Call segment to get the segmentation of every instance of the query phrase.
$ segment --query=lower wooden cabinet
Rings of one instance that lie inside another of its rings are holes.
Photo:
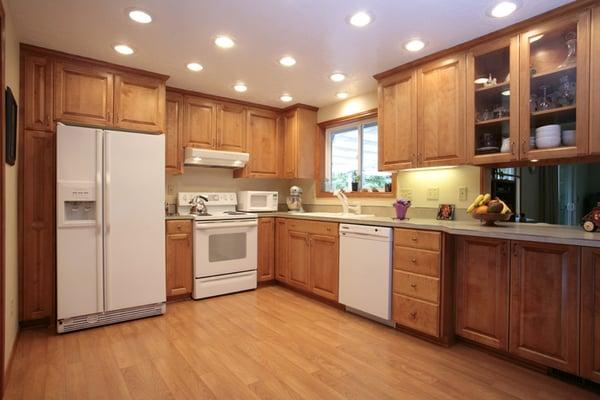
[[[600,248],[582,248],[582,255],[581,286],[581,297],[582,301],[581,310],[581,330],[580,335],[581,339],[580,350],[580,375],[587,379],[600,383]]]
[[[337,301],[338,297],[339,277],[339,241],[336,236],[314,235],[310,235],[310,288],[312,292],[322,297],[332,300]]]
[[[510,352],[520,357],[557,369],[576,374],[579,369],[579,298],[580,248],[575,246],[512,241],[510,300],[510,324],[509,347]]]
[[[457,335],[490,347],[507,351],[508,347],[509,270],[510,266],[509,249],[509,240],[503,240],[464,236],[459,236],[456,240],[456,327],[455,331]]]
[[[167,298],[184,297],[192,293],[193,283],[193,258],[192,233],[193,221],[189,220],[171,220],[166,222],[166,288]]]
[[[288,247],[287,256],[288,266],[289,270],[288,283],[305,290],[309,290],[310,252],[310,247],[309,234],[306,232],[301,232],[289,230],[287,243]]]
[[[275,280],[286,283],[288,280],[288,272],[289,270],[287,262],[287,245],[288,239],[286,218],[276,218],[275,223]]]
[[[270,281],[274,279],[275,235],[275,222],[274,218],[260,218],[258,225],[258,246],[257,269],[257,279],[259,282],[266,281]]]

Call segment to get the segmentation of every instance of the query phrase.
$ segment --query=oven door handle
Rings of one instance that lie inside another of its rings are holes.
[[[229,222],[206,222],[196,223],[196,229],[201,230],[205,230],[221,228],[229,228],[250,227],[257,226],[259,222],[255,221],[233,221]]]

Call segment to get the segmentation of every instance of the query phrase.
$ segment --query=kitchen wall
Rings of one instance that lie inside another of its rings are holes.
[[[5,357],[5,370],[9,362],[18,332],[18,295],[17,220],[17,165],[19,161],[17,156],[17,163],[13,166],[5,165],[5,191],[6,195],[5,206],[5,252]],[[11,88],[17,102],[19,102],[19,42],[6,0],[2,0],[6,16],[5,39],[5,84]]]
[[[362,94],[327,106],[322,107],[318,110],[317,117],[318,122],[328,121],[334,119],[374,109],[378,107],[378,102],[377,91]]]

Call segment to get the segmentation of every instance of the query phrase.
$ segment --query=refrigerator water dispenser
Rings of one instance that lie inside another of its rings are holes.
[[[59,226],[78,226],[95,225],[97,217],[97,209],[95,187],[95,183],[91,182],[58,182],[58,201],[60,205],[58,208],[58,222]]]

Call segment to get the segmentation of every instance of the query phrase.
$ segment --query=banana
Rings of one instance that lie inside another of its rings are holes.
[[[487,205],[491,199],[491,195],[488,193],[486,193],[481,200],[478,206]]]
[[[477,197],[473,202],[467,209],[467,213],[471,213],[475,208],[479,206],[480,201],[483,199],[484,195],[481,194],[477,196]]]
[[[501,212],[501,214],[505,214],[513,212],[512,211],[507,205],[505,202],[500,199],[501,198],[496,197],[496,201],[497,200],[502,204],[503,208]]]

